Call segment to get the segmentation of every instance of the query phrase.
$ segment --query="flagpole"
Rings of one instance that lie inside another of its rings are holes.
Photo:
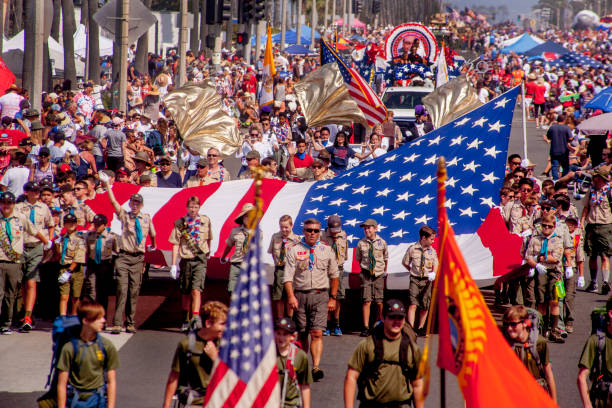
[[[522,81],[521,84],[521,96],[522,116],[522,120],[523,142],[523,158],[527,160],[527,141],[526,120],[525,97],[524,81]]]

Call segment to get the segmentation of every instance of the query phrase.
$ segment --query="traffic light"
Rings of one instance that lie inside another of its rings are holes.
[[[255,12],[254,8],[255,4],[253,0],[242,0],[239,4],[239,13],[238,24],[246,24],[252,20],[254,16]]]
[[[257,21],[265,19],[265,0],[255,0],[254,15],[255,20]]]
[[[231,0],[219,0],[219,20],[222,21],[231,21],[232,17],[231,2]]]
[[[372,5],[372,14],[376,14],[380,13],[381,9],[381,1],[379,0],[373,0]]]
[[[249,40],[249,37],[247,33],[243,32],[238,32],[237,35],[236,42],[241,45],[247,45]]]
[[[218,5],[218,1],[216,0],[206,0],[206,24],[211,25],[217,24],[221,21],[218,21],[217,17],[218,17],[217,9]]]
[[[352,13],[356,15],[359,14],[360,14],[361,8],[362,5],[361,0],[352,0]]]

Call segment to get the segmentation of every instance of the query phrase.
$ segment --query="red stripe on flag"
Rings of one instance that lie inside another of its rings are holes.
[[[169,201],[160,208],[154,215],[152,219],[156,231],[157,237],[156,241],[159,249],[164,250],[172,250],[172,245],[167,241],[174,227],[174,221],[181,216],[186,214],[186,205],[189,198],[195,196],[199,198],[202,205],[221,185],[221,183],[213,183],[203,186],[183,189],[179,190],[177,188],[177,193],[172,196]]]
[[[227,398],[223,405],[224,408],[235,408],[238,402],[242,396],[246,388],[246,384],[239,378],[234,388],[230,394]]]
[[[278,374],[276,370],[277,368],[275,362],[276,361],[272,361],[274,364],[268,377],[262,387],[256,398],[253,402],[251,406],[253,408],[263,408],[267,403],[275,387],[278,382]]]
[[[108,197],[108,193],[106,191],[105,193],[97,194],[93,200],[86,200],[86,204],[91,208],[94,213],[98,214],[102,214],[106,216],[110,225],[115,213],[114,209]],[[121,206],[128,201],[132,194],[138,193],[141,187],[142,186],[124,183],[113,183],[112,190],[117,201]]]
[[[229,368],[224,362],[223,360],[219,360],[219,362],[216,367],[211,378],[208,386],[206,389],[205,399],[203,405],[206,407],[211,397],[214,393],[217,386],[222,382],[225,375]]]
[[[254,203],[255,185],[254,182],[238,203],[230,215],[229,215],[220,231],[219,238],[219,244],[216,253],[212,256],[217,257],[221,257],[226,246],[225,243],[232,229],[237,226],[235,219],[241,211],[245,203]],[[271,202],[276,195],[286,184],[286,182],[281,180],[266,179],[262,181],[261,190],[261,197],[263,202],[262,207],[263,213],[265,213]],[[233,248],[230,254],[233,253]]]
[[[501,276],[521,266],[522,257],[520,256],[522,244],[522,239],[519,235],[510,233],[505,224],[499,209],[493,208],[489,213],[477,231],[476,231],[483,245],[490,250],[493,257],[493,276]]]

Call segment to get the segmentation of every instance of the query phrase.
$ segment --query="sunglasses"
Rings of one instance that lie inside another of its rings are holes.
[[[208,166],[197,165],[198,170],[199,169],[203,169],[207,167]]]
[[[311,167],[321,169],[324,167],[322,166],[316,165],[318,166],[313,166]]]
[[[168,166],[172,164],[168,162],[167,162],[161,162],[160,165],[163,166]]]
[[[519,190],[522,193],[528,193],[532,191],[532,189],[530,188],[524,189],[526,188],[523,188]]]
[[[506,197],[510,199],[514,199],[515,196],[513,195],[507,195]]]
[[[85,188],[79,187],[75,187],[74,190],[75,191],[85,190]],[[124,174],[126,173],[122,173],[120,174]]]
[[[260,135],[257,133],[250,133],[250,136],[253,136],[256,137]]]
[[[513,162],[515,161],[511,162],[511,165],[517,165],[517,166],[521,165],[521,162]]]
[[[552,207],[548,206],[541,206],[541,209],[545,211],[549,211],[553,209]]]
[[[522,323],[523,323],[523,321],[519,321],[513,322],[504,321],[503,323],[503,327],[507,328],[508,327],[513,327],[513,328]]]
[[[304,231],[310,233],[319,233],[320,231],[320,229],[306,228],[305,227]]]
[[[542,228],[555,228],[555,225],[546,224],[542,224]]]
[[[207,154],[207,157],[217,157],[220,155],[214,154]]]

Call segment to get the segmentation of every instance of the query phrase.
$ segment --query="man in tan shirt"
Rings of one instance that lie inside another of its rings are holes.
[[[68,184],[64,184],[60,189],[60,192],[62,215],[61,219],[63,220],[64,216],[68,214],[72,214],[76,216],[77,220],[77,225],[82,227],[91,223],[95,214],[88,205],[83,202],[79,203],[74,194],[73,187]],[[62,225],[60,225],[60,229],[64,226]]]
[[[207,216],[199,214],[201,203],[197,196],[191,196],[187,202],[187,214],[175,221],[174,227],[168,240],[173,244],[172,251],[172,264],[170,272],[173,279],[180,278],[179,285],[182,296],[182,307],[184,314],[184,321],[181,331],[189,330],[190,313],[195,317],[200,315],[201,297],[205,284],[207,265],[212,237],[212,233],[210,220]],[[180,262],[177,266],[177,259],[180,255]]]
[[[192,187],[201,186],[213,183],[210,179],[207,179],[208,171],[208,162],[206,158],[202,158],[198,160],[196,174],[190,177],[187,181],[185,187]]]
[[[231,181],[231,177],[229,173],[223,166],[219,164],[221,157],[219,150],[215,148],[210,148],[207,153],[208,169],[206,179],[207,183]]]
[[[342,223],[339,215],[333,215],[327,218],[327,228],[321,232],[321,241],[329,245],[336,256],[339,274],[338,279],[338,286],[336,306],[335,310],[328,315],[328,324],[327,328],[323,333],[324,336],[331,335],[338,336],[342,335],[339,319],[340,315],[341,305],[345,297],[344,276],[344,271],[343,267],[348,255],[348,245],[346,232],[342,228]]]
[[[108,178],[100,174],[101,181],[107,189],[109,199],[121,223],[121,234],[119,240],[119,254],[115,263],[115,268],[117,279],[117,300],[113,324],[111,333],[120,335],[124,311],[126,320],[126,332],[135,333],[134,319],[136,311],[137,300],[144,271],[144,263],[147,234],[151,241],[150,250],[154,250],[155,246],[156,233],[150,215],[141,212],[143,205],[143,197],[139,194],[133,194],[129,201],[130,212],[125,211],[117,201],[111,188],[108,188]],[[126,307],[128,290],[130,295],[129,302]]]

